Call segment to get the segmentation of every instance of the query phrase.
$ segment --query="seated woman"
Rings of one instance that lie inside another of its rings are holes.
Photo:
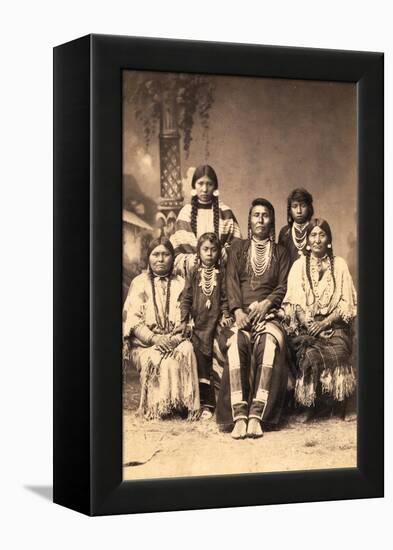
[[[173,274],[174,250],[168,238],[161,237],[152,241],[148,251],[148,269],[132,281],[123,309],[123,337],[129,341],[131,362],[135,365],[140,375],[141,385],[141,394],[139,411],[148,419],[160,418],[176,410],[181,411],[187,410],[190,418],[197,414],[200,408],[199,397],[197,365],[191,342],[184,339],[182,335],[175,332],[180,323],[180,305],[179,298],[184,288],[184,279]]]
[[[307,229],[307,244],[305,254],[293,264],[288,279],[288,289],[282,305],[281,317],[284,313],[292,348],[295,354],[298,372],[295,390],[295,400],[305,407],[313,406],[318,395],[324,394],[341,403],[355,391],[355,376],[351,363],[352,341],[352,325],[356,315],[356,293],[348,267],[344,259],[333,254],[331,229],[326,220],[313,218]]]
[[[241,238],[240,228],[232,210],[218,199],[218,180],[214,169],[208,165],[203,165],[196,168],[192,180],[192,196],[191,203],[184,206],[179,213],[176,223],[175,233],[170,237],[175,250],[175,270],[184,276],[195,268],[197,257],[197,239],[203,234],[208,232],[215,233],[220,240],[222,257],[226,261],[227,251],[234,238]]]
[[[236,326],[232,328],[223,328],[218,337],[219,352],[226,358],[216,411],[216,421],[224,431],[233,427],[232,436],[235,440],[247,437],[257,438],[263,436],[262,423],[277,424],[279,420],[286,393],[288,374],[285,334],[279,323],[274,321],[266,323],[265,318],[271,309],[279,307],[285,294],[289,267],[289,257],[286,249],[275,243],[275,224],[274,209],[270,202],[265,199],[260,198],[253,201],[249,213],[249,239],[235,242],[231,247],[228,259],[226,277],[229,311],[234,314]]]

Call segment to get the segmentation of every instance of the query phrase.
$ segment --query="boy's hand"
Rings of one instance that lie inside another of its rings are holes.
[[[249,319],[247,314],[240,308],[235,311],[235,318],[237,327],[241,330],[246,329],[249,325]]]
[[[232,325],[233,321],[232,317],[228,315],[224,314],[223,315],[219,323],[221,327],[229,327]]]
[[[173,330],[172,334],[174,335],[179,334],[183,337],[184,337],[187,331],[187,324],[186,322],[182,322]]]

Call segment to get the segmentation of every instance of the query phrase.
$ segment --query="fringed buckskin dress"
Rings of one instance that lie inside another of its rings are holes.
[[[171,337],[179,342],[170,356],[164,357],[151,342],[153,337],[158,334],[170,335],[180,322],[180,307],[179,298],[184,288],[184,279],[173,274],[165,277],[153,276],[149,272],[138,275],[132,282],[123,308],[123,336],[129,337],[130,349],[130,360],[140,374],[141,392],[139,411],[148,419],[161,418],[175,410],[182,411],[187,410],[190,418],[197,414],[200,409],[197,365],[191,342],[178,335]]]
[[[306,270],[306,257],[302,256],[294,263],[289,274],[287,292],[282,304],[287,320],[287,328],[292,348],[296,356],[297,374],[295,397],[298,403],[308,407],[314,405],[318,390],[338,401],[342,401],[353,393],[356,384],[354,371],[351,363],[352,343],[352,327],[356,314],[356,293],[348,267],[344,259],[338,256],[334,256],[332,272],[332,263],[328,256],[320,260],[310,256],[310,273],[312,288]],[[322,320],[336,312],[332,326],[315,337],[308,334],[305,326],[300,323],[297,313],[303,313],[305,323]],[[318,262],[324,263],[322,271],[318,266]]]

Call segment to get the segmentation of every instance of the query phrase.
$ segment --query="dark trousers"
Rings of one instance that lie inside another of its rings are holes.
[[[203,353],[194,345],[194,351],[197,359],[198,371],[199,386],[200,394],[200,402],[202,407],[207,407],[211,409],[215,409],[215,398],[213,381],[212,356],[209,356]]]

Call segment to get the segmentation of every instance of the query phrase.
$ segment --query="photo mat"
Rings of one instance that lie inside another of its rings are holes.
[[[281,229],[288,224],[287,197],[295,188],[304,188],[312,195],[315,216],[328,220],[332,232],[334,253],[345,260],[356,288],[357,284],[357,143],[356,85],[351,83],[150,72],[123,70],[123,301],[127,297],[132,281],[147,269],[146,251],[152,238],[162,234],[171,237],[176,228],[176,219],[181,209],[191,201],[192,178],[197,166],[209,164],[217,174],[220,200],[230,207],[236,218],[243,238],[247,238],[249,208],[254,198],[263,197],[274,205],[276,240]],[[214,419],[204,422],[175,415],[158,419],[147,419],[138,411],[141,395],[140,375],[131,359],[130,348],[127,342],[123,362],[123,480],[140,479],[356,467],[356,413],[347,421],[330,413],[307,423],[297,422],[301,412],[296,407],[283,417],[277,429],[265,432],[261,439],[232,440],[229,433],[220,431]],[[352,363],[356,369],[356,329],[353,340]],[[354,398],[352,408],[356,412]]]

